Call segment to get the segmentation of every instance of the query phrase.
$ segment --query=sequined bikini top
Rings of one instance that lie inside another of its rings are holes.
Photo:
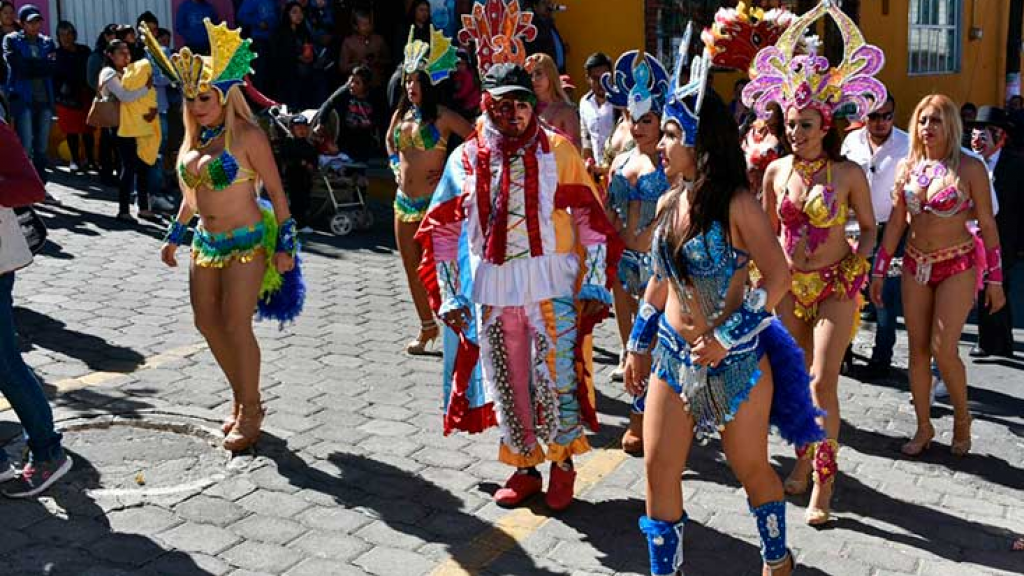
[[[831,228],[844,225],[848,218],[848,205],[839,201],[839,196],[832,182],[832,167],[830,161],[826,166],[826,184],[812,187],[809,196],[800,207],[790,199],[788,191],[780,202],[778,212],[785,236],[785,247],[788,254],[793,255],[797,245],[802,238],[806,241],[806,252],[809,256],[827,239]]]
[[[656,215],[658,201],[662,195],[670,189],[670,183],[665,173],[659,157],[655,171],[638,176],[635,185],[624,175],[622,166],[613,173],[608,188],[608,203],[624,223],[627,218],[629,201],[641,201],[641,212],[638,225],[641,230],[650,225]],[[640,152],[634,148],[633,154]]]
[[[424,123],[418,109],[410,108],[403,117],[402,122],[414,122],[416,126],[412,131],[403,131],[401,125],[396,126],[392,135],[396,151],[400,152],[412,148],[427,151],[439,148],[444,150],[447,146],[447,138],[443,137],[435,123]]]
[[[684,309],[688,309],[687,297],[694,297],[699,304],[701,311],[708,322],[713,322],[721,316],[730,284],[735,274],[749,264],[749,253],[732,246],[728,241],[722,223],[715,221],[707,232],[698,234],[684,243],[680,252],[676,255],[664,224],[658,227],[652,239],[652,262],[655,275],[660,279],[667,278],[683,305]],[[686,276],[680,272],[685,265]]]
[[[256,172],[240,166],[235,156],[231,154],[229,136],[225,136],[225,149],[216,157],[209,161],[196,172],[190,171],[184,162],[178,164],[178,172],[185,185],[192,190],[197,190],[203,187],[207,187],[214,190],[223,190],[236,183],[256,180]]]
[[[926,211],[940,217],[951,217],[967,211],[973,207],[973,203],[967,194],[961,192],[957,185],[953,184],[943,189],[923,203],[919,194],[909,187],[904,188],[903,193],[907,208],[911,215],[916,216]]]

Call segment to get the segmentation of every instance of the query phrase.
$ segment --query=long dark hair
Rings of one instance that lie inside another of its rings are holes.
[[[436,121],[439,115],[439,95],[438,91],[432,84],[429,78],[425,72],[421,70],[417,70],[414,74],[418,78],[420,86],[421,100],[419,107],[422,119],[427,123],[432,123]],[[414,105],[409,99],[407,90],[405,88],[405,82],[406,76],[402,76],[402,95],[398,107],[398,113],[400,118],[404,116],[407,111]]]
[[[834,120],[823,140],[823,151],[830,161],[835,162],[840,162],[845,161],[845,157],[841,153],[843,138]]]
[[[700,122],[694,151],[696,162],[697,179],[694,183],[694,195],[689,210],[689,225],[685,231],[677,231],[677,210],[680,194],[674,194],[660,217],[668,232],[668,239],[677,254],[685,242],[700,234],[707,233],[715,222],[721,223],[726,237],[730,238],[730,204],[735,195],[746,192],[748,184],[745,158],[740,145],[738,127],[732,115],[721,99],[710,93],[704,101],[700,111]],[[683,276],[687,275],[685,258],[677,258],[677,263]]]
[[[98,36],[94,46],[95,50],[102,52],[106,50],[108,43],[106,36],[109,35],[115,35],[118,27],[118,25],[112,23],[105,26],[101,31]]]
[[[104,50],[104,64],[113,68],[114,64],[112,58],[113,54],[122,47],[129,48],[128,44],[122,40],[116,39],[108,43]]]

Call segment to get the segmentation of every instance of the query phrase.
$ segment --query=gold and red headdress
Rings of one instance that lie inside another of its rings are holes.
[[[519,0],[476,0],[471,13],[462,15],[463,28],[458,35],[459,41],[465,44],[471,41],[475,44],[479,75],[483,77],[492,65],[505,63],[524,66],[527,57],[525,43],[534,40],[537,35],[537,29],[533,22],[533,13],[522,9]]]
[[[775,44],[782,34],[796,19],[793,13],[785,9],[773,9],[766,12],[762,9],[752,7],[745,2],[741,2],[734,8],[721,8],[716,12],[712,26],[703,30],[701,38],[709,53],[712,66],[747,71],[756,55],[762,49]]]

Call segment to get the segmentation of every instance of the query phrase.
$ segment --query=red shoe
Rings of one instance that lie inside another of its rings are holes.
[[[503,488],[499,489],[494,495],[494,499],[497,505],[507,508],[516,507],[524,501],[534,495],[542,492],[542,480],[539,474],[531,473],[521,473],[517,471],[508,479]]]
[[[565,510],[571,505],[574,495],[574,484],[576,477],[576,473],[575,469],[565,470],[557,463],[552,463],[550,473],[548,489],[546,495],[546,504],[552,510],[558,512]]]

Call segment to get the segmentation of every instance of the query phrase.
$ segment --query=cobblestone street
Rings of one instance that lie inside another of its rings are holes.
[[[617,444],[627,422],[628,396],[608,379],[619,349],[612,321],[599,327],[595,337],[601,432],[590,439],[596,450],[578,460],[577,502],[565,514],[549,515],[540,498],[528,509],[505,511],[490,501],[510,470],[496,462],[497,434],[442,436],[440,359],[407,357],[402,349],[419,327],[390,232],[390,211],[379,208],[375,228],[340,239],[320,232],[306,238],[304,264],[309,290],[305,313],[292,327],[258,324],[268,421],[256,452],[231,459],[216,443],[220,419],[229,407],[229,387],[192,322],[185,266],[169,270],[158,259],[163,227],[147,223],[127,226],[115,220],[114,193],[59,174],[50,187],[65,204],[38,210],[50,228],[50,244],[36,262],[17,276],[14,305],[27,361],[46,385],[76,465],[70,477],[37,501],[0,500],[0,574],[211,575],[628,574],[647,574],[647,546],[636,525],[644,509],[643,460],[623,455]],[[796,574],[865,575],[1021,574],[1024,570],[1024,552],[1011,552],[1011,543],[1024,532],[1024,359],[973,361],[966,354],[977,333],[970,322],[962,342],[974,412],[974,451],[964,460],[949,456],[953,412],[947,403],[934,406],[937,441],[922,459],[902,458],[897,449],[915,427],[903,370],[884,383],[868,384],[844,377],[840,385],[844,425],[834,510],[838,519],[821,531],[803,524],[806,496],[789,500],[789,539],[800,566]],[[686,477],[686,575],[760,575],[757,531],[742,491],[714,442],[694,448]],[[0,443],[20,459],[20,428],[11,409],[0,399]],[[781,475],[793,464],[793,453],[773,436],[772,459]],[[861,357],[871,351],[870,323],[854,346]],[[901,332],[895,363],[906,368],[905,333]],[[1017,316],[1024,314],[1018,287]]]

